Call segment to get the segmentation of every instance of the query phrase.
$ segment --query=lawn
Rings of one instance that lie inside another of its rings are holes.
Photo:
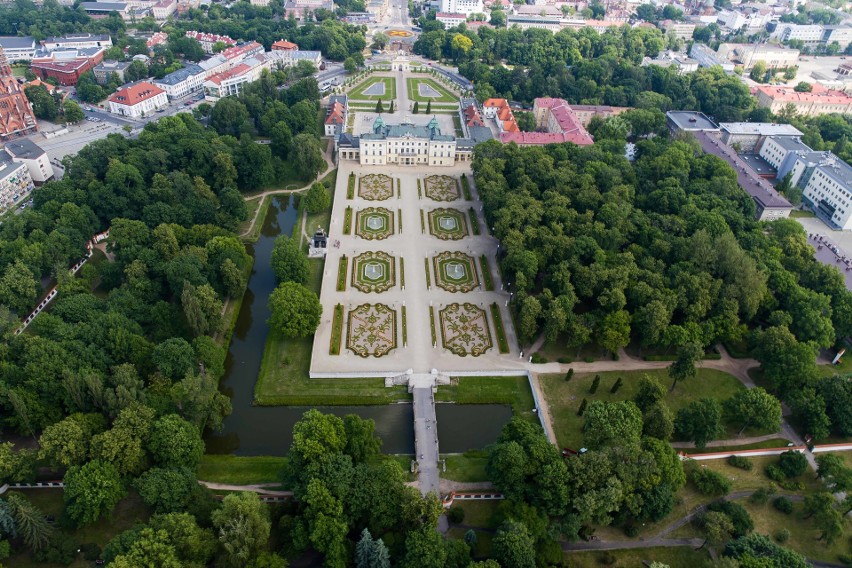
[[[102,548],[116,535],[130,528],[139,522],[145,522],[150,516],[150,511],[135,492],[131,490],[126,498],[119,502],[109,518],[105,517],[94,523],[83,528],[66,531],[71,535],[81,544],[90,543],[96,543]],[[53,516],[58,520],[63,511],[63,493],[61,489],[35,489],[18,491],[25,496],[45,514]],[[21,553],[12,556],[6,560],[4,565],[17,568],[42,568],[55,565],[37,562],[27,553]],[[89,568],[93,563],[85,561],[81,558],[69,565],[73,568]]]
[[[327,209],[319,213],[313,214],[308,213],[305,224],[304,230],[308,235],[312,235],[317,227],[322,227],[328,235],[331,217],[331,213],[334,201],[335,193],[335,186],[337,174],[336,168],[324,177],[321,181],[325,186],[331,198],[330,205]]]
[[[255,243],[259,238],[272,198],[271,196],[264,196],[263,198],[255,199],[258,203],[257,207],[260,209],[256,220],[249,233],[241,237],[242,241],[248,243]],[[250,218],[248,221],[241,226],[240,231],[241,236],[250,226],[251,220]]]
[[[598,360],[611,360],[610,354],[605,350],[593,344],[586,344],[579,348],[575,348],[567,347],[568,337],[560,334],[554,342],[546,342],[537,353],[545,358],[549,361],[558,361],[568,363],[572,361],[581,361],[590,362]]]
[[[396,80],[391,77],[377,77],[369,77],[350,91],[348,95],[351,101],[376,101],[380,99],[388,102],[396,99]],[[385,86],[385,91],[383,95],[368,95],[363,93],[371,86],[378,83],[383,83]]]
[[[259,374],[255,389],[255,404],[267,406],[284,405],[364,405],[384,404],[410,399],[405,386],[385,388],[383,378],[321,379],[309,379],[309,371],[313,340],[313,336],[300,339],[288,339],[271,330],[267,337]],[[308,287],[318,293],[321,282],[324,260],[311,260]]]
[[[260,456],[244,457],[229,455],[214,455],[208,454],[203,456],[197,470],[197,479],[205,481],[227,484],[244,485],[278,482],[280,473],[286,462],[285,457]]]
[[[435,398],[436,402],[455,402],[461,404],[508,404],[512,406],[514,416],[520,416],[530,421],[538,423],[538,417],[531,411],[535,406],[528,380],[526,376],[505,377],[484,377],[465,377],[453,378],[450,385],[443,385],[436,391]]]
[[[578,448],[582,446],[582,427],[584,419],[576,414],[583,397],[590,403],[595,400],[614,401],[632,400],[638,391],[639,381],[643,374],[648,374],[653,376],[668,388],[670,382],[665,368],[656,370],[620,372],[600,372],[601,381],[596,393],[592,395],[588,393],[595,374],[578,373],[567,383],[563,374],[542,375],[540,379],[553,419],[553,426],[559,443],[561,447]],[[668,392],[665,400],[673,413],[695,400],[707,397],[722,401],[731,397],[739,391],[745,388],[736,377],[720,371],[700,368],[695,378],[681,382],[673,392]],[[622,387],[615,394],[611,394],[610,390],[617,377],[622,377],[623,381]],[[728,433],[732,438],[737,432],[737,427],[729,427]]]
[[[565,553],[566,562],[572,567],[581,568],[591,568],[605,565],[617,568],[634,568],[648,565],[655,561],[673,567],[683,567],[690,566],[697,568],[710,565],[710,558],[707,550],[695,550],[690,547],[675,547],[671,548],[653,548],[618,550],[603,552],[571,552]],[[649,564],[643,564],[646,560]]]
[[[814,218],[817,216],[813,212],[805,210],[793,210],[789,213],[791,218]]]
[[[441,477],[447,479],[460,482],[480,482],[489,480],[485,470],[488,459],[488,452],[481,450],[470,450],[462,454],[452,454],[444,456],[446,460],[446,472],[441,472]]]
[[[434,80],[430,78],[409,77],[406,81],[409,99],[415,101],[422,103],[426,103],[430,101],[433,103],[454,103],[458,101],[458,97],[451,92],[445,87]],[[437,97],[429,97],[421,96],[419,90],[418,84],[424,84],[430,86],[441,95]],[[426,111],[422,107],[421,112]]]

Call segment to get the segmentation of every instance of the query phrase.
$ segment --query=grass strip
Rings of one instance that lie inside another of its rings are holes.
[[[421,181],[419,178],[417,181],[418,195],[418,199],[422,199],[422,192],[421,185]]]
[[[407,346],[407,315],[406,306],[402,306],[401,311],[402,309],[402,337],[403,347]]]
[[[240,485],[263,483],[272,483],[280,481],[280,473],[287,463],[287,458],[283,457],[263,456],[255,456],[247,457],[228,455],[207,454],[202,456],[196,474],[198,479],[210,482]]]
[[[423,210],[421,208],[420,213],[421,231],[424,235],[426,231],[425,222]]]
[[[336,291],[345,291],[346,285],[346,278],[348,267],[348,258],[344,253],[339,260],[339,266]]]
[[[490,307],[496,331],[498,347],[500,353],[505,354],[509,353],[509,347],[501,315],[498,304],[495,301]]]
[[[428,289],[432,288],[431,287],[431,279],[430,270],[429,259],[425,257],[424,262],[426,274],[427,288]]]
[[[339,355],[342,335],[344,308],[342,304],[337,304],[334,309],[332,329],[331,338],[331,342],[329,351],[330,355]]]
[[[469,181],[465,174],[462,174],[461,178],[461,182],[464,198],[468,201],[472,201],[472,196]]]
[[[468,209],[468,214],[471,225],[471,228],[474,235],[480,235],[480,228],[476,213],[472,206]]]
[[[401,234],[403,230],[402,216],[401,209],[397,209],[398,225],[398,233]]]
[[[480,262],[483,275],[483,280],[486,291],[493,291],[494,289],[493,281],[491,276],[489,264],[488,259],[484,253],[480,258]]]
[[[351,206],[347,206],[344,217],[343,231],[345,235],[349,235],[351,233],[352,215],[352,210]]]
[[[355,173],[350,173],[348,180],[347,195],[347,199],[354,199],[355,185]]]
[[[398,177],[396,181],[397,185],[397,197],[400,198],[401,198],[401,181]]]
[[[430,305],[429,311],[430,309],[430,319],[431,335],[433,347],[437,345],[437,339],[435,323],[434,307]]]
[[[404,290],[405,286],[405,282],[404,265],[404,258],[400,257],[399,259],[400,265],[400,276],[401,286]]]

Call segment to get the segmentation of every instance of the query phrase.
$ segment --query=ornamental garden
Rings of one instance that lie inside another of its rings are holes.
[[[442,240],[460,240],[467,236],[468,232],[466,215],[459,210],[446,208],[433,209],[428,214],[428,225],[430,234]]]
[[[355,234],[361,238],[367,240],[384,240],[394,234],[394,214],[391,210],[381,207],[371,207],[358,211],[356,214]]]

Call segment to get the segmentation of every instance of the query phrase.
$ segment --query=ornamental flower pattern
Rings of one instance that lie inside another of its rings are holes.
[[[425,195],[429,198],[435,201],[454,201],[458,199],[460,195],[459,190],[459,183],[457,179],[446,175],[433,175],[425,178],[424,185]]]
[[[348,312],[347,347],[356,354],[365,358],[370,356],[379,357],[386,355],[393,349],[397,347],[396,333],[397,323],[397,315],[395,310],[384,304],[363,304]]]
[[[442,240],[459,240],[464,238],[468,234],[467,221],[465,214],[458,210],[449,208],[440,208],[432,210],[428,214],[429,233]]]
[[[391,210],[381,207],[370,207],[356,212],[356,219],[355,234],[361,238],[368,240],[383,240],[394,234],[394,215]]]
[[[368,174],[360,177],[358,193],[361,198],[372,201],[378,201],[390,199],[393,195],[393,178],[384,174]]]
[[[452,303],[439,311],[440,323],[443,346],[455,355],[462,356],[471,355],[475,357],[482,355],[493,346],[492,338],[485,311],[472,303]]]

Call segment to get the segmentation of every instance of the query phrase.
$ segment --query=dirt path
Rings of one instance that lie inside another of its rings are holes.
[[[531,372],[531,385],[535,392],[539,405],[538,412],[540,413],[542,422],[544,424],[547,436],[550,441],[558,446],[558,442],[553,425],[553,421],[549,406],[538,378],[538,373]]]
[[[717,440],[707,443],[706,447],[710,448],[717,447],[725,447],[740,446],[762,442],[782,437],[782,433],[772,433],[767,435],[746,437],[724,440]],[[669,444],[674,448],[686,448],[688,449],[695,448],[695,444],[691,442],[674,442]]]
[[[247,485],[237,485],[216,483],[198,480],[199,483],[211,489],[216,490],[239,491],[245,491],[258,493],[263,495],[278,496],[293,496],[293,491],[286,491],[267,489],[269,487],[280,487],[279,483],[267,483]]]

